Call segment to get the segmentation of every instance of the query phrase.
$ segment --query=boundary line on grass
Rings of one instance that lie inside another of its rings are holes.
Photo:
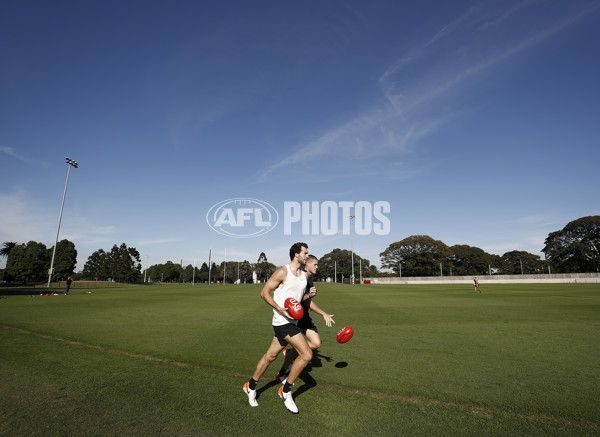
[[[545,424],[561,426],[577,426],[600,432],[600,424],[598,423],[562,417],[557,417],[539,414],[525,413],[486,407],[480,407],[469,405],[419,397],[396,395],[360,390],[351,389],[332,384],[319,384],[319,388],[346,395],[353,395],[388,401],[397,401],[408,404],[426,406],[439,406],[450,409],[470,412],[477,416],[492,419],[496,416],[502,416],[540,422]],[[2,328],[22,334],[33,336],[47,340],[54,341],[126,357],[165,364],[183,368],[190,368],[210,371],[237,377],[247,377],[248,375],[234,371],[204,366],[153,356],[124,351],[55,336],[40,333],[4,324],[0,324]]]

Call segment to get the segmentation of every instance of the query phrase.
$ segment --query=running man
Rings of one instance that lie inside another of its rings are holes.
[[[479,290],[479,293],[481,293],[480,286],[479,288],[479,283],[477,277],[474,277],[473,279],[475,292],[476,294]]]
[[[285,310],[284,305],[285,300],[290,297],[300,302],[303,297],[307,281],[305,273],[302,269],[306,262],[308,247],[306,243],[295,243],[290,249],[290,263],[276,270],[266,283],[261,292],[261,296],[267,304],[273,307],[273,313],[272,324],[275,335],[267,351],[259,361],[255,371],[250,380],[244,384],[243,389],[248,396],[249,404],[253,407],[259,406],[256,399],[256,389],[257,383],[269,366],[277,357],[282,350],[290,343],[299,355],[295,361],[289,374],[286,383],[279,388],[278,393],[288,410],[295,414],[299,412],[292,396],[291,389],[297,377],[312,358],[312,351],[297,325],[298,321],[291,318],[289,313]]]
[[[317,292],[311,277],[318,271],[318,259],[313,255],[308,255],[305,267],[307,279],[307,284],[305,294],[302,303],[304,314],[302,319],[298,322],[298,326],[301,331],[307,338],[308,344],[312,350],[318,349],[321,345],[321,339],[316,326],[309,313],[309,309],[320,315],[324,318],[327,327],[331,327],[335,322],[333,319],[333,314],[328,314],[316,305],[311,299],[316,296]],[[298,356],[296,349],[288,349],[282,367],[278,373],[276,379],[285,384],[288,372],[291,365]]]

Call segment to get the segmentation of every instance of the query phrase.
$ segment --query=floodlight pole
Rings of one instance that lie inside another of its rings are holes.
[[[211,257],[212,249],[209,249],[209,264],[208,285],[210,285],[211,281]]]
[[[227,263],[226,259],[227,261],[226,248],[225,250],[225,259],[224,263],[223,280],[223,284],[225,284],[226,274],[226,267]]]
[[[53,266],[55,258],[56,248],[58,241],[61,223],[63,210],[67,189],[70,172],[70,168],[72,167],[78,168],[78,163],[70,158],[66,157],[65,160],[68,165],[68,169],[64,191],[61,206],[59,217],[58,225],[55,243],[52,256],[50,269],[49,270],[49,276],[48,281],[47,288],[50,288],[51,280],[53,272]]]
[[[363,281],[362,276],[362,259],[359,259],[359,282],[361,285]]]
[[[354,214],[349,216],[350,222],[351,244],[352,256],[351,254],[352,270],[351,282],[352,282],[353,286],[355,281],[354,278],[354,270],[353,253],[354,255],[353,248],[353,219],[355,218]]]
[[[147,273],[148,267],[149,261],[148,263],[149,256],[147,255],[145,255],[146,264],[146,268],[144,270],[144,283],[148,282],[147,281]]]

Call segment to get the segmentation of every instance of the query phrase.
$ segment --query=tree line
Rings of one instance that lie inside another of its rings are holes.
[[[48,249],[44,244],[33,241],[30,241],[26,244],[19,244],[15,242],[4,242],[0,251],[0,255],[7,258],[5,269],[2,269],[0,277],[8,282],[29,283],[43,282],[48,279],[48,274],[50,267],[52,254],[54,247]],[[65,239],[57,243],[54,263],[53,276],[53,280],[65,280],[68,276],[72,275],[76,267],[77,252],[73,243]]]
[[[393,276],[413,276],[509,274],[576,273],[600,272],[600,216],[587,216],[570,222],[563,229],[549,234],[542,250],[546,259],[542,261],[539,256],[523,251],[511,251],[501,255],[490,254],[479,248],[467,245],[447,245],[426,235],[414,235],[389,245],[380,255],[381,267],[392,272],[380,272],[369,260],[347,250],[337,248],[319,258],[319,269],[316,280],[350,280],[354,266],[354,277],[358,280],[361,273],[363,277]],[[211,282],[234,282],[251,283],[255,278],[263,283],[278,268],[268,261],[263,251],[254,264],[244,260],[208,264],[204,263],[199,267],[168,262],[151,266],[143,273],[139,251],[123,243],[119,246],[114,245],[110,251],[97,250],[88,259],[80,273],[75,273],[77,253],[74,243],[64,239],[57,244],[52,281],[63,281],[69,276],[78,279],[135,283],[144,282],[207,282],[209,278]],[[0,270],[0,277],[9,282],[31,283],[47,281],[53,247],[48,249],[44,244],[32,241],[25,244],[5,242],[0,249],[0,255],[7,258],[5,269]]]
[[[443,242],[424,235],[411,236],[398,242],[393,243],[380,254],[382,267],[391,269],[395,275],[410,276],[430,276],[443,274],[460,276],[469,275],[500,274],[511,275],[520,274],[563,273],[584,273],[600,271],[600,216],[588,216],[570,222],[561,230],[550,233],[546,239],[543,250],[546,260],[541,260],[539,256],[523,251],[510,251],[501,256],[488,253],[479,248],[466,245],[447,246]]]
[[[208,263],[204,262],[200,267],[189,265],[185,266],[168,261],[166,263],[153,265],[148,268],[145,273],[145,281],[150,282],[208,282],[210,278],[210,283],[222,282],[233,283],[238,281],[241,283],[252,283],[255,278],[258,281],[263,282],[267,280],[277,268],[276,264],[269,263],[264,252],[261,252],[256,263],[251,263],[247,260],[222,262],[218,264],[211,262],[210,270]]]
[[[108,253],[101,249],[93,253],[88,259],[81,273],[74,273],[76,268],[77,254],[74,243],[65,239],[57,243],[52,277],[51,281],[64,281],[70,276],[77,279],[100,280],[104,281],[109,280],[132,283],[140,282],[141,276],[141,265],[139,252],[134,248],[129,248],[124,243],[119,246],[115,245]],[[6,267],[0,271],[0,277],[7,282],[29,284],[47,281],[50,268],[51,258],[54,247],[48,248],[42,243],[31,241],[26,244],[19,244],[15,242],[4,242],[0,251],[0,255],[7,258]]]

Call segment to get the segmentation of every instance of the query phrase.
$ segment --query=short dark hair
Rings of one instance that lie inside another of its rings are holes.
[[[311,260],[317,261],[318,263],[318,258],[314,255],[311,254],[307,256],[307,260],[306,260],[307,262]]]
[[[301,248],[304,247],[308,250],[308,245],[305,243],[301,242],[297,242],[291,246],[289,254],[290,254],[290,260],[293,260],[296,254],[298,254],[301,252]]]

